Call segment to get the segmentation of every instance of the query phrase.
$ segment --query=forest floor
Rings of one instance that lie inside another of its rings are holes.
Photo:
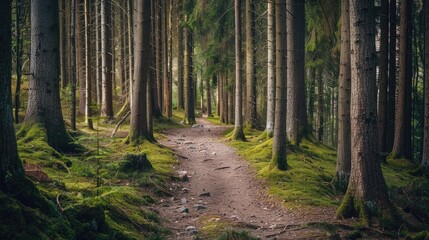
[[[157,208],[167,227],[171,228],[173,235],[169,239],[197,239],[216,238],[224,231],[233,229],[247,231],[252,236],[262,239],[320,239],[333,238],[332,234],[340,236],[340,232],[336,231],[332,232],[330,227],[326,223],[341,225],[344,224],[335,218],[335,207],[307,207],[303,209],[286,208],[280,200],[268,194],[266,183],[256,175],[256,171],[242,157],[238,155],[237,150],[229,146],[225,141],[223,134],[229,128],[226,126],[214,125],[205,119],[201,119],[191,128],[180,128],[165,130],[166,139],[160,140],[162,144],[173,149],[180,163],[176,168],[177,172],[184,181],[170,183],[170,188],[174,193],[174,197],[163,198],[158,201]]]

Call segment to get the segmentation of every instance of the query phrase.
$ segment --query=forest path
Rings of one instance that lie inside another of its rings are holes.
[[[198,119],[199,126],[191,128],[170,129],[165,132],[167,139],[161,140],[161,144],[173,148],[181,164],[177,167],[177,171],[186,171],[189,180],[177,183],[171,183],[171,189],[174,193],[174,198],[163,198],[156,207],[165,223],[174,233],[169,239],[194,239],[196,232],[201,230],[204,225],[216,224],[226,226],[231,226],[235,229],[243,229],[262,239],[302,239],[326,237],[326,232],[315,229],[303,229],[301,224],[309,222],[332,221],[333,211],[329,209],[301,209],[289,210],[283,207],[279,201],[268,196],[263,181],[256,178],[256,174],[245,160],[238,155],[235,149],[226,145],[222,139],[222,134],[228,127],[214,125],[204,119]]]

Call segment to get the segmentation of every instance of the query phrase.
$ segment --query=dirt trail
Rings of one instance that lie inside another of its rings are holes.
[[[157,208],[166,225],[171,228],[174,234],[170,239],[194,239],[196,231],[200,230],[202,220],[228,222],[236,224],[241,228],[262,239],[279,239],[318,238],[326,236],[326,232],[307,230],[303,231],[299,225],[306,222],[332,220],[333,213],[332,209],[302,210],[298,211],[285,209],[279,202],[269,197],[262,181],[256,178],[248,163],[239,157],[234,149],[224,143],[221,136],[226,127],[213,125],[203,119],[198,119],[199,127],[176,129],[172,129],[165,132],[168,138],[160,142],[164,145],[170,147],[177,153],[180,164],[177,168],[178,171],[186,171],[190,181],[177,183],[172,183],[171,188],[175,195],[175,198],[165,198],[160,201]]]

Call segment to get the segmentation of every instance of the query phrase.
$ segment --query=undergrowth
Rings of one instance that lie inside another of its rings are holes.
[[[139,145],[133,146],[123,144],[123,139],[128,131],[128,125],[122,126],[117,137],[111,138],[110,134],[113,129],[113,125],[96,121],[94,131],[79,125],[80,131],[71,133],[77,142],[87,149],[86,153],[73,155],[65,155],[58,152],[47,144],[46,135],[41,128],[22,129],[17,125],[17,138],[19,153],[22,160],[26,167],[31,166],[45,176],[43,180],[35,182],[41,193],[55,205],[60,213],[60,217],[49,217],[42,211],[24,205],[15,199],[0,192],[0,239],[6,239],[154,239],[161,239],[170,232],[167,228],[163,227],[157,214],[150,210],[149,205],[154,203],[157,196],[170,194],[165,187],[166,182],[173,178],[172,165],[178,163],[170,150],[156,143],[151,143],[146,141]],[[146,154],[154,169],[145,172],[131,171],[122,171],[121,167],[125,161],[125,154]],[[180,117],[180,112],[171,119],[157,119],[155,126],[158,138],[164,129],[181,127],[177,122]],[[2,216],[14,216],[9,219]]]

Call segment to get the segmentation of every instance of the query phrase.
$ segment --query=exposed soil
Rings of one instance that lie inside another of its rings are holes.
[[[174,197],[161,199],[156,207],[167,225],[174,233],[169,239],[194,239],[196,231],[200,231],[204,224],[211,221],[224,222],[235,228],[247,230],[254,236],[263,239],[323,239],[330,238],[328,232],[318,227],[303,227],[302,223],[329,222],[338,222],[335,218],[335,209],[328,208],[286,209],[279,200],[269,196],[263,180],[257,178],[255,173],[246,161],[241,158],[234,149],[228,146],[222,138],[222,133],[226,130],[226,126],[216,126],[203,119],[198,119],[199,126],[191,128],[172,129],[165,132],[167,139],[161,141],[162,144],[174,149],[180,162],[177,171],[186,171],[189,180],[177,183],[171,183],[171,189],[174,193]]]

